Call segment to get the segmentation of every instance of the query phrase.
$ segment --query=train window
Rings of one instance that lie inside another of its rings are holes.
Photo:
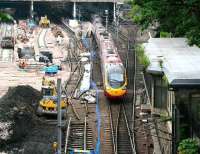
[[[114,68],[116,67],[111,67],[108,72],[108,81],[109,85],[113,88],[118,88],[122,86],[123,86],[124,82],[124,77],[125,79],[124,74],[124,69],[122,67],[118,67]]]

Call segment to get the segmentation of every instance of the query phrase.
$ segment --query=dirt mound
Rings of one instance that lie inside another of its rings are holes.
[[[36,109],[38,102],[41,98],[40,92],[36,90],[29,86],[18,86],[13,88],[9,88],[8,92],[0,99],[0,149],[8,149],[10,148],[10,144],[18,144],[23,141],[23,140],[31,130],[36,124],[37,122]]]

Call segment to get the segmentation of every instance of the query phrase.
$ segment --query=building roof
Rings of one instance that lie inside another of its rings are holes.
[[[199,85],[200,88],[200,49],[196,46],[189,46],[186,38],[150,38],[147,43],[143,44],[145,50],[145,54],[146,54],[150,61],[150,66],[146,70],[153,74],[158,73],[164,73],[168,80],[169,84],[173,87],[192,86]],[[161,63],[159,62],[162,61]]]

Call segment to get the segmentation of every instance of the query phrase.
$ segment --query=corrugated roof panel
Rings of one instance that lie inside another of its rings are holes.
[[[150,39],[149,39],[148,43],[144,43],[143,45],[145,48],[145,53],[148,57],[151,63],[148,69],[148,70],[155,71],[161,71],[161,69],[159,66],[159,61],[161,58],[163,62],[163,66],[162,70],[168,79],[169,83],[171,84],[175,82],[181,82],[178,84],[186,84],[186,82],[194,84],[195,81],[200,81],[195,79],[200,79],[200,49],[196,46],[192,46],[192,47],[187,44],[187,42],[186,38],[152,38]],[[192,80],[193,82],[188,81]],[[182,82],[183,80],[184,78],[184,82]]]

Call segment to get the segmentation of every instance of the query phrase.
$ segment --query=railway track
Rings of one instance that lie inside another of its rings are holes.
[[[135,149],[130,128],[127,117],[126,112],[124,105],[124,102],[120,102],[120,104],[112,104],[112,102],[110,102],[109,105],[110,124],[112,134],[112,138],[113,148],[114,154],[125,154],[130,153],[128,154],[135,153],[134,149]]]
[[[86,117],[84,122],[71,122],[71,120],[69,120],[68,125],[65,136],[66,136],[66,139],[64,147],[64,152],[65,154],[71,152],[69,151],[78,152],[86,152],[93,151],[93,139],[92,130],[93,129],[89,128]]]
[[[74,32],[63,22],[62,22],[60,26],[61,26],[63,30],[69,34],[71,39],[69,41],[69,46],[67,48],[68,53],[67,55],[66,64],[69,66],[70,70],[70,76],[67,82],[65,83],[64,88],[65,93],[69,99],[74,98],[74,95],[77,88],[83,75],[83,69],[81,65],[81,62],[79,56],[79,50],[81,50],[78,45],[78,40],[77,40]]]
[[[118,33],[118,37],[120,42],[128,42],[127,47],[128,52],[126,58],[126,68],[128,76],[128,83],[129,83],[128,87],[129,91],[127,95],[127,100],[124,106],[125,106],[127,113],[127,117],[133,117],[129,121],[130,126],[133,133],[132,132],[133,143],[135,146],[135,153],[142,154],[152,154],[153,152],[153,147],[152,145],[153,143],[149,126],[142,122],[143,118],[140,115],[141,110],[140,105],[144,102],[138,100],[139,97],[143,99],[144,95],[139,94],[145,89],[144,77],[142,75],[143,69],[143,65],[141,65],[138,61],[136,53],[134,50],[135,39],[137,39],[132,36],[125,36],[120,30]],[[134,29],[134,32],[132,32],[133,35],[136,34],[136,29]],[[126,25],[126,29],[128,30],[128,25]],[[132,37],[134,40],[128,40]],[[130,109],[132,106],[132,112]],[[136,103],[137,100],[137,105]]]
[[[114,29],[113,28],[109,29],[114,37],[113,36],[119,54],[127,71],[128,81],[128,93],[126,97],[125,97],[120,101],[108,101],[103,95],[102,100],[100,104],[100,108],[102,108],[101,113],[103,121],[101,131],[103,135],[102,140],[102,147],[101,151],[106,154],[109,153],[109,154],[113,153],[115,154],[122,153],[131,154],[136,154],[135,143],[135,138],[133,128],[134,128],[134,124],[135,113],[134,115],[135,110],[135,106],[134,102],[135,96],[135,55],[133,51],[130,47],[130,43],[128,37],[120,33],[119,32],[118,37],[120,39],[115,39],[117,38],[114,31],[111,31]],[[100,63],[99,66],[100,68]]]
[[[78,56],[74,49],[69,49],[68,52],[67,60],[67,64],[70,68],[70,76],[68,80],[69,81],[66,81],[64,89],[65,89],[65,93],[69,98],[73,98],[74,96],[74,94],[79,84],[83,74],[81,66],[80,58],[79,60]]]
[[[62,25],[61,26],[65,32],[66,31],[70,36],[69,46],[67,48],[68,53],[65,64],[68,65],[70,69],[70,75],[69,79],[65,84],[64,90],[66,95],[67,95],[69,102],[70,105],[68,109],[68,117],[67,121],[68,123],[67,130],[63,131],[65,140],[63,141],[64,145],[63,144],[64,153],[68,153],[72,152],[76,153],[79,152],[83,153],[84,151],[86,152],[93,151],[94,149],[94,139],[92,122],[88,112],[89,108],[88,104],[81,104],[79,99],[79,93],[76,93],[79,85],[79,83],[82,78],[84,72],[82,71],[84,70],[82,65],[80,55],[79,57],[79,52],[85,51],[84,50],[84,48],[80,48],[80,47],[81,40],[77,40],[75,35],[76,34],[71,31],[66,26]],[[84,119],[85,116],[85,121]]]
[[[127,72],[128,82],[128,87],[127,85],[128,92],[126,96],[121,101],[116,110],[118,113],[117,122],[117,126],[118,127],[114,128],[117,133],[114,133],[114,137],[113,141],[115,140],[116,145],[114,151],[115,154],[118,153],[131,153],[136,154],[135,135],[134,129],[135,127],[135,111],[136,91],[136,67],[137,69],[136,60],[136,56],[132,46],[133,43],[134,45],[134,40],[130,40],[129,36],[124,35],[120,30],[117,34],[114,27],[110,27],[109,29],[114,37],[115,44],[117,45],[117,48],[120,56],[123,62]],[[110,106],[112,106],[108,108],[112,108],[112,107],[115,102],[109,102]],[[111,122],[114,120],[110,120]]]
[[[81,46],[81,41],[76,38],[76,33],[67,25],[66,21],[61,21],[61,25],[60,25],[63,29],[63,30],[69,34],[71,39],[75,42],[77,43],[74,45],[80,49],[81,49],[82,45]]]

